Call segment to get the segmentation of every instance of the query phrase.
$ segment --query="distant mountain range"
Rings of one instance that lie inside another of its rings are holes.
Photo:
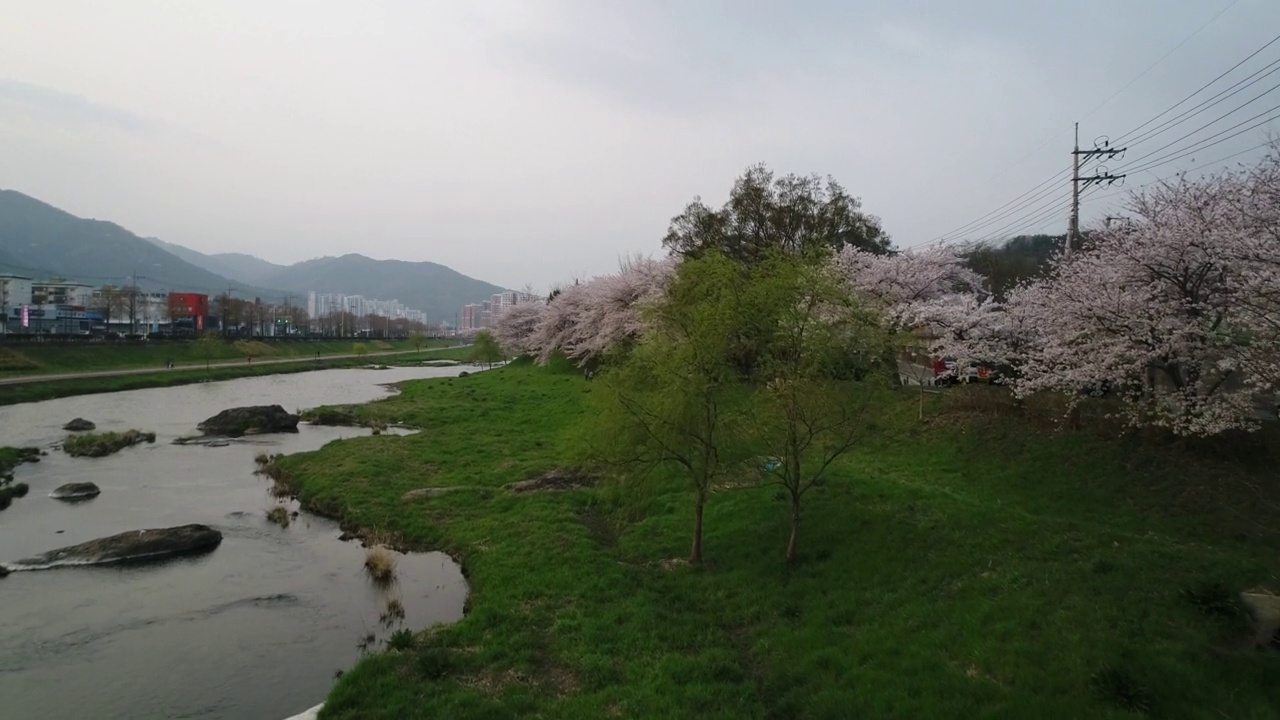
[[[395,299],[408,306],[426,312],[429,322],[452,321],[463,304],[483,301],[504,288],[463,275],[439,263],[376,260],[357,254],[319,258],[285,266],[240,253],[206,254],[154,238],[142,238],[113,223],[80,218],[16,191],[0,190],[0,270],[40,278],[55,276],[95,285],[128,283],[135,276],[138,285],[148,290],[174,290],[218,294],[234,287],[233,295],[279,301],[291,294],[295,304],[304,304],[307,291],[356,295],[385,300]]]

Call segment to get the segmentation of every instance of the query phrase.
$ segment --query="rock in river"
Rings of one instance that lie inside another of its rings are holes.
[[[97,427],[94,423],[83,418],[77,417],[64,425],[63,429],[67,431],[73,432],[92,431]]]
[[[222,537],[220,532],[202,524],[190,524],[177,527],[131,531],[51,551],[36,557],[24,559],[8,564],[9,570],[42,569],[67,565],[90,565],[114,563],[154,561],[174,556],[208,552],[220,545]]]
[[[70,500],[85,499],[94,497],[100,494],[100,488],[91,482],[66,483],[55,490],[48,496],[55,499]]]
[[[198,428],[206,435],[216,435],[230,437],[238,437],[248,434],[286,432],[296,432],[300,416],[286,412],[280,405],[238,407],[225,410],[199,424]]]

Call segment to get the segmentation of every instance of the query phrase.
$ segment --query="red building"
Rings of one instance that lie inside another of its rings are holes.
[[[168,298],[168,302],[171,319],[190,318],[207,316],[209,312],[209,296],[204,294],[170,292]]]
[[[171,292],[168,296],[168,306],[171,325],[175,330],[181,326],[197,332],[204,330],[205,320],[209,313],[209,296],[205,294]]]

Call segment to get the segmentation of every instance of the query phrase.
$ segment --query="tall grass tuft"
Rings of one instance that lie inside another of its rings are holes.
[[[364,566],[367,574],[374,583],[382,586],[389,585],[395,581],[397,560],[394,554],[384,546],[372,546],[366,552]]]
[[[269,510],[267,514],[267,519],[271,522],[278,524],[283,528],[287,528],[290,523],[290,515],[287,507],[283,505],[276,505]]]

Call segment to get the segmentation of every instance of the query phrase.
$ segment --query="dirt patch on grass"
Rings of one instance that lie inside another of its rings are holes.
[[[499,670],[490,668],[484,668],[478,672],[457,677],[459,684],[477,690],[491,696],[496,696],[511,685],[520,685],[537,688],[541,693],[562,696],[574,693],[579,689],[580,683],[575,674],[567,668],[556,666],[551,666],[539,670],[534,677],[520,670],[514,669]]]
[[[519,493],[542,491],[559,491],[597,486],[600,476],[578,470],[570,469],[557,469],[531,479],[510,483],[503,487],[512,492]]]
[[[8,348],[0,348],[0,372],[11,371],[16,371],[35,370],[39,369],[40,365],[24,355]]]
[[[471,490],[480,490],[484,489],[476,486],[447,486],[445,487],[427,487],[411,490],[405,493],[401,497],[402,501],[407,502],[438,497],[453,492]]]

